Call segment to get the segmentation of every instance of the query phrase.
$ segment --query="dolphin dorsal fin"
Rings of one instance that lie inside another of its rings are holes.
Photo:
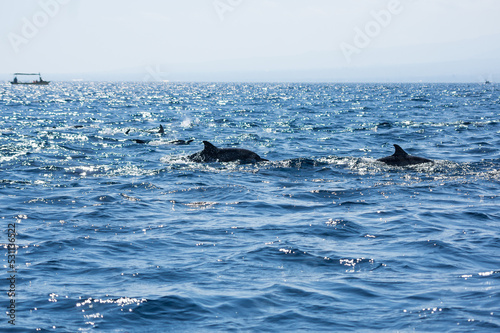
[[[207,141],[203,141],[204,145],[204,151],[207,151],[208,153],[212,153],[212,154],[217,152],[218,150],[218,148],[209,142]]]
[[[394,152],[393,156],[403,156],[410,155],[404,151],[399,145],[395,144],[394,143],[395,150],[395,154]]]

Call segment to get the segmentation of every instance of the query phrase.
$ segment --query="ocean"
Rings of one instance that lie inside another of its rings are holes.
[[[54,82],[47,86],[12,86],[6,82],[0,85],[0,210],[2,257],[2,286],[0,327],[3,332],[316,332],[399,332],[500,332],[500,85],[491,84],[372,84],[93,82]],[[204,139],[221,148],[246,148],[270,161],[256,163],[193,163],[185,157],[203,149]],[[410,154],[427,158],[435,162],[403,167],[389,166],[375,160],[393,154],[396,143]],[[187,145],[175,140],[194,140]]]

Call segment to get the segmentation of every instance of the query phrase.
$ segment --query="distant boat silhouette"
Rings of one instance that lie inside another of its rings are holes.
[[[491,84],[492,83],[488,80],[484,80],[486,81],[483,83],[487,84]]]
[[[47,85],[51,82],[49,81],[44,81],[42,78],[40,73],[14,73],[14,77],[13,81],[9,82],[12,84],[29,85]],[[20,82],[17,77],[18,76],[24,76],[22,75],[27,76],[38,75],[39,79],[38,80],[34,80],[30,82]]]

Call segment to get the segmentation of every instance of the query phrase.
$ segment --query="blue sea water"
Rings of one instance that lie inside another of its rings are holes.
[[[249,84],[56,82],[46,87],[0,85],[0,212],[2,255],[2,286],[0,327],[6,332],[112,332],[309,331],[496,332],[500,330],[500,86],[492,84]],[[248,148],[271,161],[253,164],[231,163],[198,164],[187,161],[184,157],[201,150],[205,139],[220,147]],[[9,299],[8,228],[16,224],[15,326],[8,323]],[[433,159],[435,163],[404,167],[386,166],[375,159],[392,154],[397,143],[411,154]],[[190,145],[175,145],[171,141],[195,139]],[[157,133],[161,123],[166,134]]]

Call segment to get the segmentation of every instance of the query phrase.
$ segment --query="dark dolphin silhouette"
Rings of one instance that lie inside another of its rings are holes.
[[[170,141],[169,144],[178,145],[188,145],[193,141],[195,140],[191,139],[188,139],[190,140],[178,140]]]
[[[165,132],[164,128],[160,123],[158,130],[154,129],[148,130],[142,130],[143,132],[156,133],[160,134],[161,135],[165,134]],[[127,135],[131,132],[131,128],[128,128],[125,133]]]
[[[250,150],[237,148],[218,148],[214,146],[214,145],[207,141],[203,141],[204,145],[204,150],[188,156],[188,159],[194,162],[229,162],[234,161],[251,162],[268,161],[267,159],[263,159],[258,155]]]
[[[425,158],[410,155],[403,150],[398,144],[394,144],[395,149],[395,153],[393,155],[381,158],[376,160],[385,163],[392,166],[403,166],[419,164],[426,163],[433,163],[433,161]]]
[[[193,141],[195,140],[191,139],[188,139],[190,140],[176,140],[167,142],[168,144],[177,145],[188,145]],[[149,144],[152,140],[133,139],[130,139],[133,141],[139,144]]]

